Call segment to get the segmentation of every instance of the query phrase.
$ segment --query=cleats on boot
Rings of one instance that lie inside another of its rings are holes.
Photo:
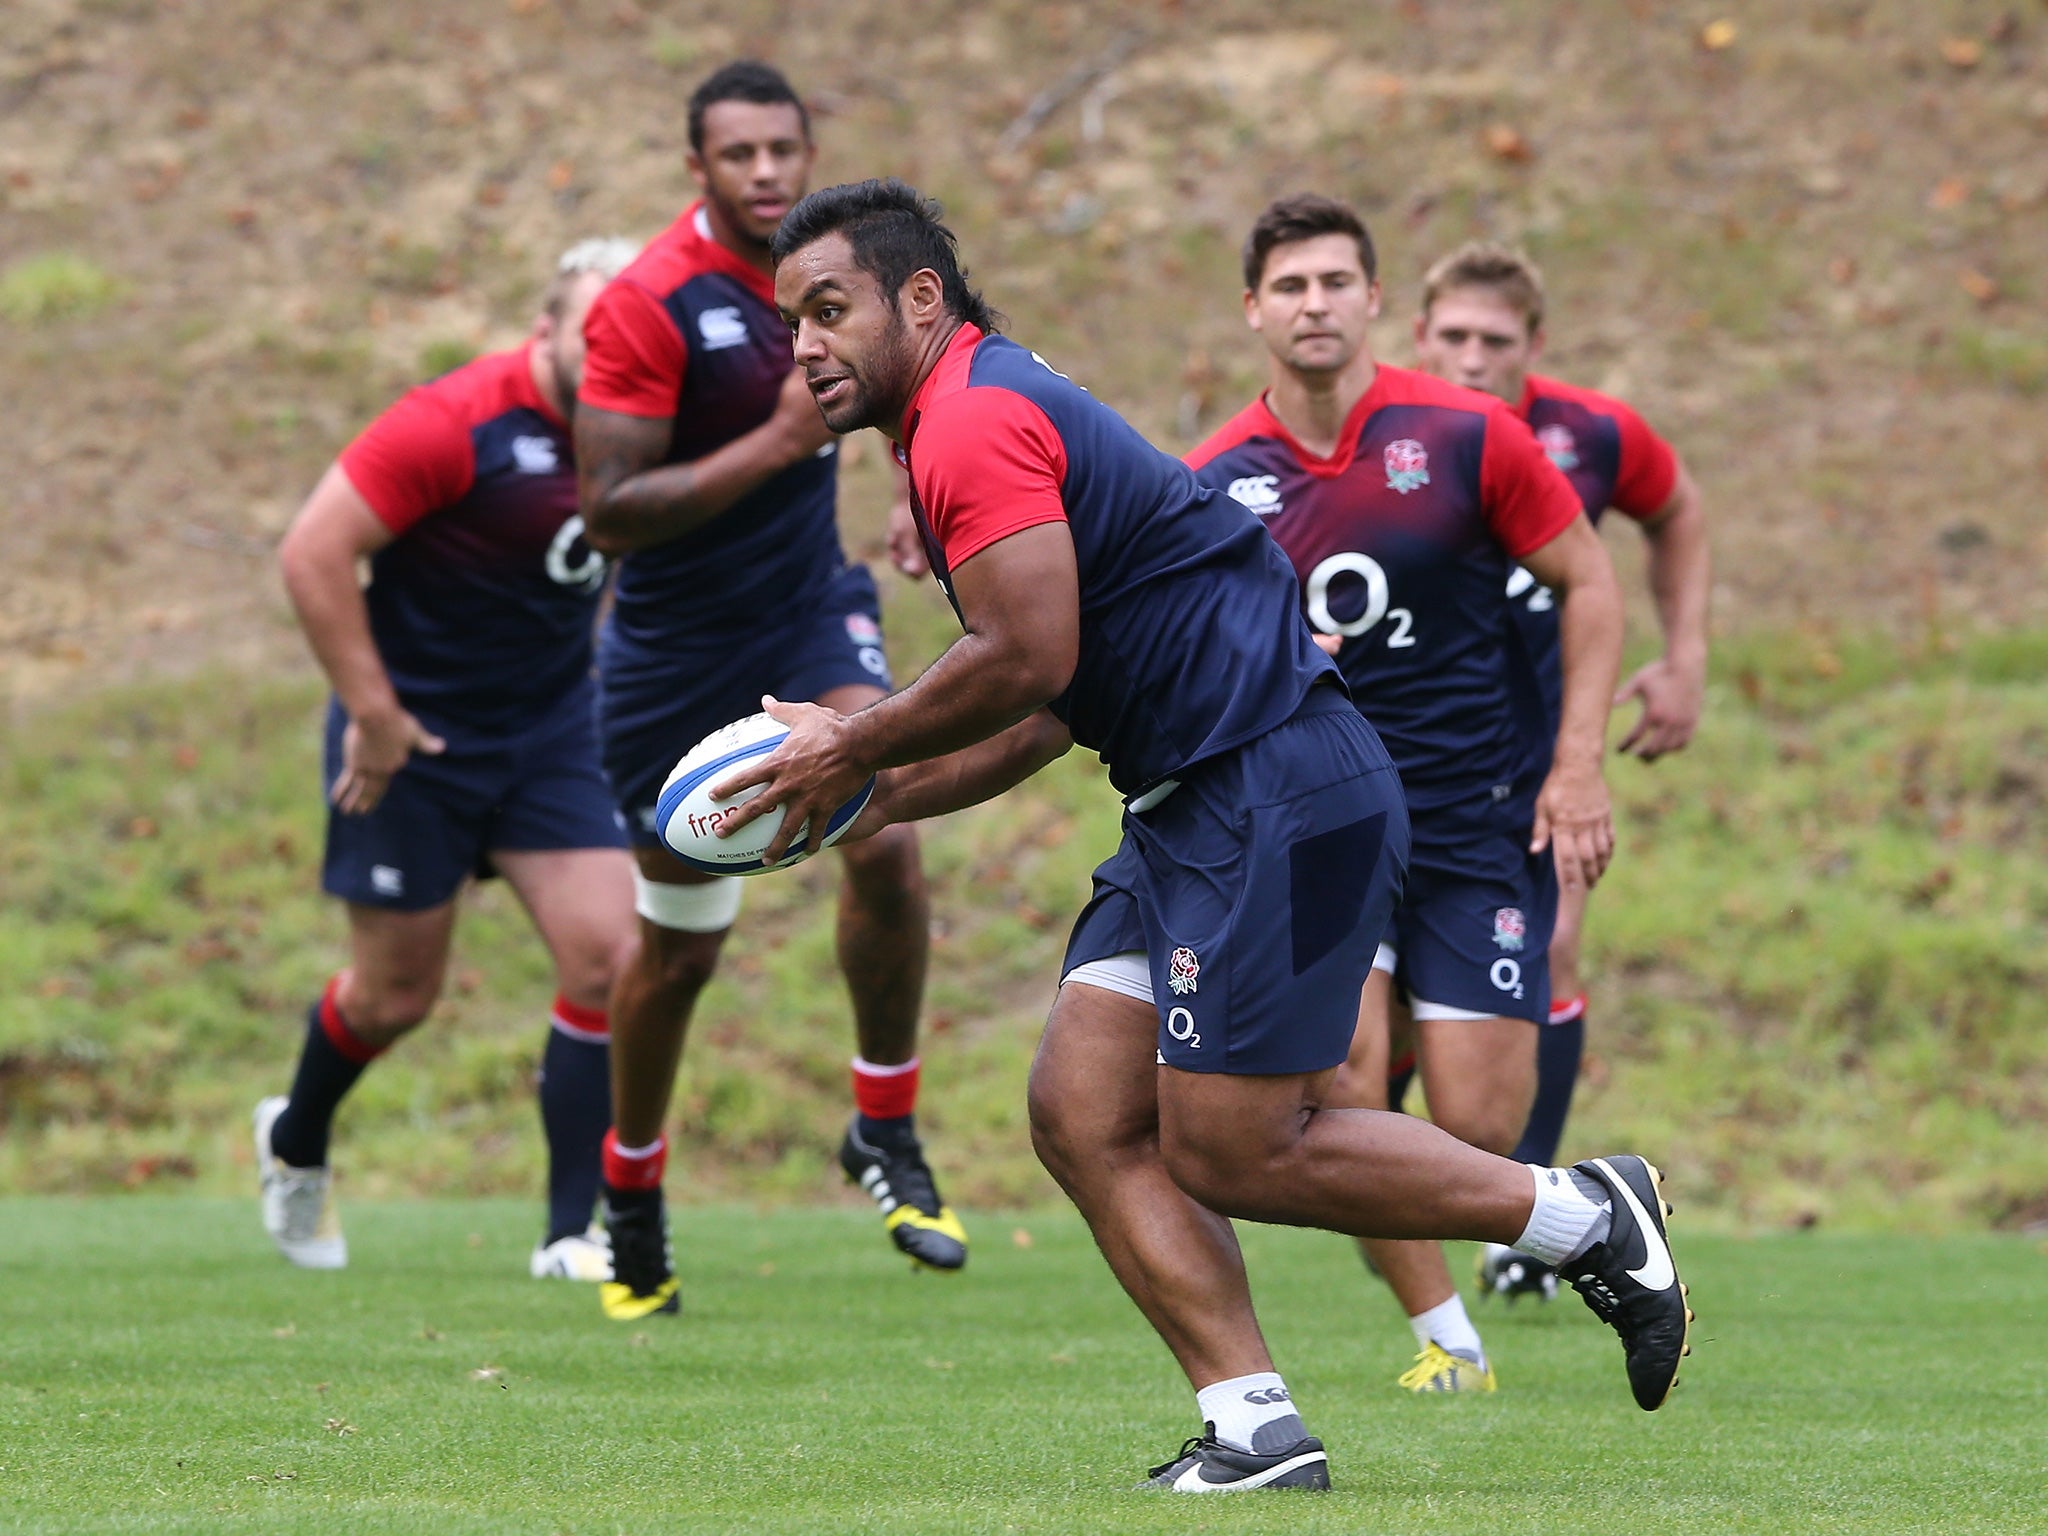
[[[1561,1277],[1577,1290],[1591,1310],[1618,1333],[1624,1347],[1630,1384],[1637,1404],[1647,1412],[1663,1406],[1677,1380],[1681,1359],[1690,1352],[1688,1339],[1693,1313],[1686,1303],[1687,1289],[1679,1279],[1667,1241],[1665,1219],[1671,1210],[1658,1193],[1663,1175],[1640,1156],[1622,1155],[1579,1162],[1572,1171],[1603,1186],[1611,1203],[1611,1230],[1606,1240],[1558,1267]]]
[[[666,1214],[660,1190],[620,1191],[605,1187],[605,1226],[610,1235],[612,1273],[600,1286],[600,1305],[606,1317],[620,1321],[634,1321],[655,1314],[674,1314],[679,1311],[679,1284],[672,1270]]]
[[[1212,1425],[1205,1424],[1203,1436],[1187,1440],[1175,1458],[1151,1470],[1141,1488],[1184,1493],[1219,1493],[1262,1489],[1328,1490],[1331,1486],[1326,1453],[1320,1440],[1303,1435],[1288,1444],[1248,1452],[1215,1440]],[[1292,1430],[1298,1432],[1302,1427],[1299,1419],[1290,1417]]]
[[[1414,1364],[1398,1378],[1398,1385],[1414,1393],[1494,1392],[1498,1383],[1490,1365],[1465,1353],[1449,1351],[1431,1340],[1417,1356]]]
[[[331,1167],[299,1168],[285,1164],[271,1149],[272,1126],[290,1101],[282,1095],[261,1099],[253,1114],[253,1140],[260,1185],[262,1218],[266,1230],[281,1254],[296,1266],[315,1269],[343,1269],[347,1263],[347,1248],[332,1198]]]
[[[967,1237],[955,1214],[942,1202],[914,1132],[883,1145],[862,1139],[857,1121],[849,1126],[838,1157],[847,1177],[875,1200],[894,1244],[917,1265],[947,1272],[961,1270],[968,1258]]]
[[[1501,1244],[1489,1243],[1482,1249],[1477,1268],[1481,1299],[1498,1295],[1511,1304],[1521,1296],[1532,1296],[1541,1301],[1549,1301],[1555,1297],[1559,1285],[1555,1267]]]

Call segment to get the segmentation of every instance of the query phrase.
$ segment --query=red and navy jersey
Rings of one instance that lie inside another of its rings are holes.
[[[692,205],[601,293],[586,322],[587,356],[579,400],[593,408],[673,422],[667,463],[701,459],[768,420],[793,362],[791,337],[774,304],[772,279],[712,238],[701,202]],[[778,472],[707,523],[669,542],[621,557],[612,623],[624,639],[645,645],[686,647],[754,623],[829,581],[845,563],[836,528],[836,445],[828,444],[820,454]]]
[[[1203,488],[1185,466],[1150,445],[1116,413],[1016,343],[966,324],[954,337],[905,414],[905,453],[915,510],[931,564],[950,600],[952,570],[1005,537],[1042,524],[1065,521],[1075,544],[1080,592],[1080,653],[1070,685],[1050,706],[1078,743],[1100,753],[1118,790],[1132,796],[1192,764],[1267,733],[1291,717],[1314,684],[1336,672],[1298,618],[1292,572],[1244,508]]]
[[[409,710],[486,733],[516,732],[589,674],[595,612],[607,565],[583,540],[569,428],[542,400],[532,379],[529,346],[486,355],[403,396],[341,453],[339,463],[349,481],[396,538],[374,554],[366,597],[373,639],[400,698]]]
[[[1612,396],[1531,374],[1514,412],[1529,424],[1548,457],[1570,481],[1584,511],[1596,524],[1609,507],[1639,521],[1650,520],[1667,505],[1676,484],[1679,465],[1674,451],[1630,406]],[[1561,637],[1553,595],[1519,568],[1510,575],[1508,595],[1512,602],[1516,636],[1537,676],[1542,708],[1528,726],[1540,739],[1542,761],[1547,761],[1559,724],[1562,699]]]
[[[1557,537],[1579,514],[1578,502],[1529,432],[1502,403],[1413,371],[1383,366],[1348,416],[1333,456],[1319,459],[1299,444],[1260,398],[1188,456],[1201,481],[1252,509],[1285,552],[1298,579],[1297,601],[1315,630],[1342,637],[1338,661],[1356,702],[1378,730],[1403,779],[1420,839],[1455,806],[1481,807],[1505,801],[1527,777],[1528,755],[1515,698],[1534,683],[1507,643],[1503,593],[1513,562]]]

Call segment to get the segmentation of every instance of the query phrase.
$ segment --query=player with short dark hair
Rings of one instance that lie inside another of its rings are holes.
[[[1337,201],[1307,193],[1275,202],[1258,217],[1246,242],[1244,314],[1269,351],[1269,388],[1187,458],[1203,482],[1253,511],[1292,561],[1307,621],[1338,660],[1356,705],[1377,725],[1401,774],[1414,836],[1408,882],[1363,994],[1357,1040],[1337,1100],[1383,1109],[1392,994],[1412,1025],[1434,1122],[1473,1145],[1504,1155],[1517,1143],[1535,1087],[1536,1029],[1547,1015],[1549,988],[1544,958],[1560,871],[1574,888],[1597,880],[1613,837],[1600,757],[1622,635],[1619,592],[1606,554],[1568,486],[1523,425],[1499,402],[1375,360],[1367,335],[1380,303],[1369,238],[1355,212]],[[1401,1383],[1416,1391],[1493,1390],[1496,1376],[1435,1244],[1364,1240],[1366,1254],[1406,1308],[1420,1353]],[[1509,646],[1502,593],[1519,561],[1565,596],[1565,695],[1553,766],[1533,761],[1519,712],[1534,706],[1534,677]]]
[[[1356,1233],[1518,1239],[1556,1257],[1623,1336],[1638,1402],[1657,1407],[1675,1376],[1689,1318],[1665,1241],[1653,1170],[1638,1158],[1599,1159],[1568,1170],[1530,1170],[1405,1116],[1327,1107],[1328,1085],[1353,1036],[1359,991],[1400,890],[1408,820],[1392,763],[1300,619],[1294,571],[1251,514],[1147,443],[1114,412],[1019,345],[984,330],[939,211],[912,189],[890,180],[822,190],[793,209],[776,238],[776,294],[813,396],[832,431],[877,427],[900,445],[929,559],[965,632],[907,689],[850,715],[814,705],[770,704],[792,733],[774,753],[715,792],[764,786],[732,824],[783,808],[771,857],[880,775],[854,837],[1000,795],[1077,742],[1099,752],[1126,803],[1123,846],[1099,869],[1031,1075],[1030,1114],[1038,1154],[1084,1214],[1113,1271],[1188,1373],[1206,1427],[1148,1481],[1178,1491],[1329,1486],[1325,1451],[1306,1431],[1262,1341],[1229,1220],[1233,1216]],[[926,263],[886,289],[881,251],[916,237]]]
[[[333,1112],[370,1062],[427,1017],[442,987],[460,887],[471,877],[503,876],[526,907],[555,961],[558,989],[541,1066],[540,1105],[550,1149],[549,1227],[529,1266],[534,1276],[605,1280],[611,1271],[604,1233],[590,1229],[609,1114],[606,998],[622,953],[632,945],[631,868],[599,766],[592,720],[592,632],[607,564],[582,538],[568,424],[583,363],[582,321],[597,293],[636,253],[630,242],[594,239],[562,257],[527,344],[483,357],[407,394],[348,446],[316,487],[279,548],[285,585],[335,694],[328,713],[325,776],[331,802],[323,886],[348,905],[352,960],[315,1002],[291,1091],[257,1105],[255,1139],[265,1227],[285,1257],[306,1268],[342,1268],[348,1253],[332,1203],[328,1145]]]
[[[847,563],[836,529],[836,448],[791,362],[789,337],[774,309],[768,243],[801,191],[815,155],[804,105],[777,70],[746,60],[715,71],[690,97],[690,171],[703,193],[598,300],[588,325],[589,358],[576,425],[583,511],[592,545],[618,557],[616,599],[598,647],[604,765],[635,844],[641,945],[612,992],[615,1132],[605,1146],[606,1200],[617,1277],[601,1294],[606,1314],[624,1321],[678,1307],[662,1202],[666,1113],[690,1015],[739,909],[741,880],[698,873],[663,846],[652,824],[657,794],[678,757],[705,735],[757,710],[766,692],[856,710],[890,689],[876,588],[865,566]],[[893,1243],[919,1263],[944,1270],[965,1264],[966,1236],[938,1193],[916,1133],[917,1027],[928,953],[928,901],[914,832],[904,828],[846,851],[836,934],[859,1042],[852,1070],[856,1112],[840,1150],[841,1167],[877,1201]]]
[[[1648,577],[1664,638],[1664,655],[1642,666],[1621,688],[1616,704],[1640,699],[1643,711],[1620,745],[1648,762],[1684,746],[1694,732],[1702,705],[1708,650],[1706,621],[1710,575],[1706,528],[1698,489],[1670,446],[1623,400],[1534,372],[1545,346],[1545,289],[1541,271],[1523,252],[1497,243],[1473,242],[1448,253],[1428,270],[1415,330],[1418,359],[1425,372],[1500,397],[1534,430],[1545,451],[1567,478],[1594,525],[1611,506],[1639,525],[1647,542]],[[1565,889],[1549,948],[1553,998],[1546,1028],[1539,1032],[1538,1090],[1516,1157],[1545,1165],[1557,1156],[1584,1047],[1587,1001],[1579,957],[1587,890]],[[1509,578],[1516,636],[1536,666],[1543,711],[1532,723],[1539,745],[1555,740],[1560,694],[1558,616],[1552,591],[1519,567]],[[1504,1294],[1553,1292],[1555,1275],[1527,1256],[1489,1249],[1481,1263],[1487,1286]]]

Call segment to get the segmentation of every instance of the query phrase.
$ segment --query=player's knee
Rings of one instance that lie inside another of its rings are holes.
[[[847,874],[864,903],[909,903],[923,901],[925,885],[916,830],[908,825],[897,825],[843,849]]]
[[[367,985],[359,979],[340,1002],[350,1031],[371,1046],[382,1048],[424,1023],[438,998],[439,977],[401,978]]]
[[[674,1001],[692,1001],[714,975],[724,933],[691,933],[654,928],[633,960],[644,977]]]
[[[557,986],[562,995],[581,1006],[606,1007],[614,981],[631,965],[638,952],[639,940],[637,933],[629,931],[623,935],[592,936],[567,948],[559,955],[557,965]]]

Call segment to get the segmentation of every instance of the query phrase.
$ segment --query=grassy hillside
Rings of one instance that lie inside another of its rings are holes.
[[[1524,238],[1551,272],[1555,369],[1632,396],[1682,448],[1709,494],[1720,552],[1718,610],[1728,630],[1821,617],[1901,632],[1936,616],[1975,624],[2044,620],[2038,419],[2048,360],[2038,253],[2048,242],[2048,13],[1969,0],[1736,0],[1714,7],[1585,0],[1570,5],[1152,0],[1114,7],[1035,3],[718,5],[706,0],[450,0],[444,4],[15,0],[0,36],[0,366],[15,450],[1,495],[11,547],[0,575],[0,685],[24,693],[97,685],[110,672],[293,655],[264,562],[279,527],[344,438],[404,383],[523,327],[545,266],[571,239],[594,231],[655,232],[688,196],[682,102],[695,79],[737,50],[782,63],[818,105],[823,179],[897,172],[946,198],[977,276],[1029,343],[1173,445],[1213,427],[1254,387],[1259,359],[1237,316],[1234,250],[1255,210],[1276,192],[1311,185],[1357,198],[1376,226],[1389,288],[1382,350],[1401,358],[1417,276],[1442,249],[1475,233]]]
[[[1735,1223],[2014,1227],[2048,1219],[2048,1152],[2036,1131],[2048,1109],[2048,964],[2037,942],[2048,908],[2040,758],[2048,699],[2048,635],[1922,654],[1780,636],[1735,651],[1695,749],[1653,768],[1615,764],[1624,852],[1596,905],[1590,946],[1598,1007],[1573,1149],[1643,1144],[1666,1158],[1687,1204]],[[340,920],[317,886],[316,691],[225,676],[107,693],[76,709],[41,714],[0,764],[0,872],[11,920],[0,933],[0,1189],[49,1191],[168,1185],[233,1192],[250,1178],[244,1117],[255,1098],[286,1080],[305,1004],[339,960]],[[1075,754],[1011,797],[928,829],[938,931],[930,1010],[926,1121],[954,1198],[969,1207],[1050,1197],[1022,1127],[1022,1081],[1090,867],[1115,844],[1117,800],[1092,763]],[[726,968],[705,999],[679,1100],[681,1158],[699,1195],[827,1196],[838,1187],[828,1158],[842,1122],[850,1031],[830,951],[831,860],[753,882]],[[538,1188],[540,1153],[531,1085],[550,985],[543,955],[506,892],[486,885],[465,911],[451,993],[436,1023],[377,1066],[343,1112],[340,1156],[350,1192],[506,1192]],[[896,644],[915,647],[939,618],[906,601]]]

